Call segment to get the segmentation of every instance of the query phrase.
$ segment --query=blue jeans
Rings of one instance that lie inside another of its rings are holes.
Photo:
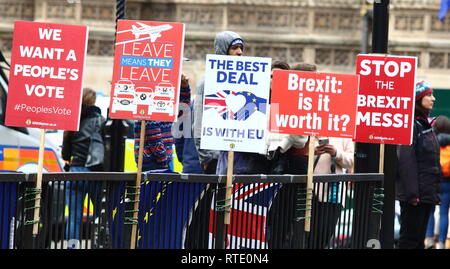
[[[441,204],[439,207],[439,229],[438,242],[445,242],[446,238],[447,238],[449,218],[448,217],[449,213],[450,199],[450,182],[442,182],[440,185],[440,192]],[[434,237],[434,225],[435,227],[434,210],[434,206],[428,222],[427,232],[426,237]]]
[[[79,240],[80,238],[81,221],[83,212],[83,199],[86,192],[83,181],[66,181],[66,194],[65,196],[66,204],[69,208],[69,214],[68,219],[66,225],[66,239],[70,240],[75,239]],[[88,172],[92,171],[88,168],[84,167],[71,166],[69,172]]]

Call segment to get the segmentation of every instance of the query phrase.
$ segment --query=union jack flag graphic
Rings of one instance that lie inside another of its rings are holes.
[[[225,247],[228,249],[263,249],[267,248],[266,228],[266,220],[269,208],[272,202],[273,197],[279,188],[279,184],[271,183],[253,183],[249,184],[234,184],[232,191],[230,214],[230,223],[226,230]],[[215,235],[214,217],[215,215],[214,204],[212,204],[210,211],[209,240],[209,247],[213,248],[212,242]]]
[[[210,94],[205,96],[205,100],[204,107],[205,105],[205,110],[212,109],[216,109],[217,113],[224,119],[232,119],[232,114],[229,113],[233,113],[228,107],[226,103],[226,99],[228,95],[236,95],[236,93],[232,91],[224,90],[226,91],[221,91],[214,94]]]
[[[206,95],[204,103],[205,110],[212,109],[216,109],[217,113],[225,120],[247,120],[254,112],[258,111],[265,114],[266,113],[267,99],[258,97],[254,94],[250,92],[244,91],[235,92],[235,91],[224,90],[213,94]],[[243,96],[245,99],[245,103],[239,111],[232,111],[227,104],[227,97],[231,95],[236,96]]]

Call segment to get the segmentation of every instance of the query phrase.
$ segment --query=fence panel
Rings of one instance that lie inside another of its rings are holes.
[[[380,174],[341,175],[315,175],[312,191],[306,189],[306,176],[286,176],[256,175],[234,176],[230,208],[225,208],[225,177],[208,175],[146,174],[139,189],[135,185],[136,173],[44,173],[42,190],[33,189],[37,174],[0,174],[0,248],[33,248],[56,249],[76,248],[89,249],[130,249],[131,225],[138,225],[136,249],[209,249],[218,248],[241,249],[278,249],[365,248],[369,239],[378,239],[382,202],[381,198],[383,178]],[[34,199],[37,193],[41,196],[39,234],[34,238],[31,233]],[[304,231],[307,192],[312,192],[311,232]],[[139,190],[139,210],[137,219],[133,219],[134,196]],[[231,223],[224,226],[224,213],[226,209],[230,211]]]
[[[14,228],[13,224],[15,220],[14,218],[15,214],[16,203],[17,191],[17,182],[0,182],[0,249],[6,249],[12,247],[12,241],[10,241],[10,234],[14,232]]]

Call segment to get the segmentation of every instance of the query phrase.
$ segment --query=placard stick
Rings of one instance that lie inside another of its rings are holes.
[[[314,136],[310,136],[309,139],[308,164],[307,179],[306,198],[305,219],[305,225],[304,229],[306,232],[310,232],[311,219],[312,197],[313,181],[314,159],[314,150],[316,137]]]
[[[131,235],[130,249],[135,249],[136,242],[137,226],[137,222],[134,221],[138,219],[139,201],[140,189],[142,174],[142,169],[143,155],[146,126],[146,121],[142,119],[141,124],[140,141],[139,146],[137,174],[135,188],[134,204],[133,213],[133,221]]]
[[[224,205],[225,214],[224,223],[225,225],[230,224],[230,218],[231,198],[232,187],[234,164],[234,151],[228,151],[228,159],[227,174],[226,189],[226,193]]]
[[[40,142],[38,156],[38,164],[37,177],[36,184],[35,199],[33,223],[33,228],[32,235],[35,236],[38,234],[39,224],[39,218],[41,193],[42,181],[42,175],[44,159],[44,155],[45,147],[44,149],[45,141],[45,129],[40,129]]]
[[[385,145],[383,142],[381,145],[380,143],[380,147],[379,164],[379,173],[384,173],[384,161],[385,149]]]

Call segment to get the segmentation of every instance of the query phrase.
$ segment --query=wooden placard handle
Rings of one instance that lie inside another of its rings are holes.
[[[305,224],[304,229],[306,232],[310,232],[311,227],[311,223],[312,195],[313,188],[314,158],[314,153],[316,137],[314,136],[310,136],[309,139],[309,143],[308,148],[309,146],[308,155],[308,166],[307,177],[306,198],[305,219]]]
[[[384,173],[384,164],[385,148],[385,144],[380,144],[380,148],[379,163],[379,173]]]
[[[224,204],[225,215],[224,220],[224,224],[226,225],[230,224],[230,218],[231,216],[230,212],[231,206],[232,186],[233,176],[234,156],[234,152],[232,151],[228,151],[228,162],[227,171],[226,190],[226,194]]]
[[[42,176],[44,159],[45,143],[45,129],[40,129],[40,142],[38,156],[38,164],[37,177],[35,189],[36,189],[35,194],[35,204],[34,206],[33,225],[32,233],[34,237],[38,234],[39,228],[39,215],[40,209],[41,191],[40,191],[42,187]]]
[[[146,121],[142,120],[141,122],[140,139],[138,157],[137,171],[137,175],[135,184],[135,188],[133,214],[133,220],[137,220],[138,218],[139,202],[140,188],[142,176],[142,171],[143,155],[146,126]],[[130,249],[135,249],[136,245],[137,231],[137,221],[133,221],[131,234]]]

